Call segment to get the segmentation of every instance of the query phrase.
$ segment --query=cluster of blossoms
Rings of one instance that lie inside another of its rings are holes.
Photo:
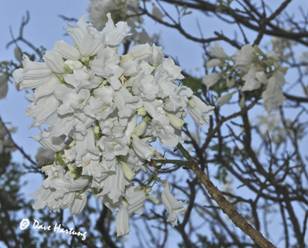
[[[232,56],[227,55],[222,47],[217,45],[209,49],[210,59],[207,64],[207,68],[213,68],[213,72],[204,78],[203,83],[209,88],[223,84],[228,88],[230,88],[234,86],[244,92],[258,91],[262,92],[262,97],[264,101],[265,108],[270,112],[280,106],[284,100],[282,89],[282,87],[285,82],[284,76],[286,69],[280,66],[278,58],[273,54],[264,54],[257,46],[245,45]]]
[[[104,27],[107,21],[107,13],[110,13],[112,18],[115,22],[122,21],[126,21],[129,26],[130,26],[132,35],[131,38],[133,40],[137,43],[142,43],[149,42],[156,39],[155,37],[151,38],[144,29],[141,25],[143,21],[142,17],[138,14],[139,10],[139,0],[91,0],[88,8],[89,16],[90,20],[94,27],[100,30]]]
[[[173,148],[181,141],[181,129],[188,112],[199,125],[206,123],[212,108],[196,97],[190,89],[180,84],[181,71],[171,58],[165,58],[161,48],[146,44],[133,46],[126,54],[120,55],[121,45],[129,33],[128,23],[118,22],[116,26],[108,13],[108,20],[101,32],[82,19],[74,26],[68,28],[68,32],[74,41],[73,47],[64,41],[58,41],[53,50],[45,52],[44,62],[34,62],[25,56],[23,60],[23,68],[14,71],[14,77],[20,89],[30,88],[34,90],[31,96],[31,105],[27,112],[34,120],[33,125],[41,128],[41,132],[36,138],[45,148],[53,151],[47,157],[54,154],[54,162],[41,168],[47,177],[37,193],[34,205],[36,209],[47,207],[56,210],[69,207],[72,213],[80,213],[85,206],[90,193],[101,199],[106,206],[117,212],[116,220],[117,234],[123,235],[129,232],[128,222],[129,216],[142,211],[145,200],[151,198],[151,186],[146,182],[137,183],[136,177],[142,172],[150,176],[152,171],[148,161],[163,157],[153,147],[153,142]],[[169,222],[177,224],[177,215],[184,210],[184,203],[176,200],[170,193],[168,182],[164,182],[162,201],[167,209]]]

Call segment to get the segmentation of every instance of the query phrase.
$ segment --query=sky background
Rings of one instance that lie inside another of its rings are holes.
[[[43,45],[45,48],[50,49],[56,41],[64,38],[66,23],[59,16],[60,14],[69,17],[77,18],[87,14],[88,0],[54,0],[50,1],[34,0],[0,0],[1,5],[0,12],[0,61],[5,60],[11,60],[14,46],[10,49],[6,49],[7,42],[10,41],[9,27],[11,26],[15,34],[17,35],[22,16],[29,10],[31,19],[25,30],[25,37],[37,46]],[[12,83],[10,84],[9,93],[5,100],[0,100],[0,116],[6,122],[11,122],[17,129],[13,136],[16,142],[20,145],[30,154],[34,157],[39,145],[31,137],[36,134],[36,129],[30,129],[32,121],[27,117],[25,113],[28,103],[25,97],[25,93],[17,91]],[[198,70],[202,64],[202,48],[194,43],[186,40],[176,32],[170,29],[162,28],[162,26],[147,20],[144,25],[149,33],[158,33],[162,35],[160,41],[164,49],[165,53],[170,55],[179,61],[182,67],[187,71],[192,72],[197,75],[203,75],[202,70]],[[205,37],[216,31],[223,30],[226,34],[230,34],[234,31],[229,29],[224,25],[219,22],[215,23],[203,21],[202,26]],[[31,178],[31,182],[25,189],[26,192],[33,192],[39,184],[41,180],[39,176],[30,175],[27,179]],[[200,16],[196,16],[193,18],[189,18],[185,23],[185,27],[193,32],[198,32],[196,21],[196,17],[205,18]],[[302,5],[306,0],[298,0],[292,3],[291,10],[295,11],[298,5]],[[282,1],[274,0],[270,2],[275,6]],[[22,159],[19,153],[15,153],[15,159]],[[250,33],[252,38],[256,34]]]

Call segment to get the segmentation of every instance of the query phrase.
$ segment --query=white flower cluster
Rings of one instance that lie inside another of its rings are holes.
[[[34,125],[43,128],[37,139],[45,148],[55,151],[55,162],[42,168],[47,177],[36,195],[35,208],[39,209],[46,206],[51,209],[70,208],[72,213],[79,213],[84,208],[89,192],[103,199],[103,203],[112,210],[119,209],[116,220],[118,236],[128,233],[128,216],[141,211],[150,190],[145,182],[137,186],[133,180],[139,171],[149,172],[148,161],[161,156],[152,146],[153,141],[174,148],[181,140],[181,130],[187,112],[201,125],[207,122],[212,107],[207,105],[192,93],[190,89],[181,85],[179,80],[183,78],[180,68],[176,66],[171,58],[165,58],[161,48],[146,44],[133,46],[127,54],[120,55],[120,46],[129,33],[129,28],[126,22],[119,22],[115,26],[109,13],[108,20],[103,30],[99,31],[82,19],[73,27],[69,27],[68,31],[74,42],[73,46],[61,41],[57,42],[53,50],[45,52],[44,62],[34,62],[25,57],[23,61],[23,68],[14,71],[14,77],[20,88],[34,89],[31,105],[27,112],[34,120]],[[177,201],[167,194],[164,198],[172,223],[176,223],[176,215],[183,207],[183,203]]]
[[[214,68],[213,73],[205,76],[203,82],[208,88],[212,87],[218,83],[225,83],[226,87],[230,88],[234,86],[238,88],[243,92],[253,91],[258,90],[262,90],[262,97],[264,101],[265,108],[270,112],[280,106],[284,100],[282,89],[282,87],[285,82],[284,76],[286,69],[280,66],[276,56],[264,54],[257,46],[245,45],[232,56],[228,56],[221,46],[216,45],[209,50],[211,60],[208,61],[207,66],[209,68]]]

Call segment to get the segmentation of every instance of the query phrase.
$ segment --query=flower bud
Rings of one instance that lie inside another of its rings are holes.
[[[128,165],[126,162],[122,161],[120,161],[121,165],[122,165],[122,169],[125,177],[130,181],[134,178],[135,174],[132,170]]]
[[[185,122],[183,122],[185,121],[179,118],[174,114],[167,113],[167,116],[169,120],[171,125],[175,128],[177,129],[181,129],[183,126]]]
[[[14,55],[18,62],[22,62],[23,58],[23,54],[21,49],[19,47],[15,47],[14,51]]]

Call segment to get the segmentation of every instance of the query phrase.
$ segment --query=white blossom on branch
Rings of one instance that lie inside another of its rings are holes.
[[[213,108],[194,95],[192,90],[181,84],[182,75],[181,70],[171,59],[165,57],[160,47],[146,44],[133,46],[126,54],[120,54],[120,47],[129,35],[129,28],[126,22],[114,23],[109,13],[105,27],[100,32],[82,18],[76,25],[68,28],[68,32],[73,40],[73,46],[61,41],[57,42],[53,50],[46,52],[43,62],[34,62],[25,56],[23,60],[23,68],[16,70],[13,75],[20,89],[33,89],[30,106],[26,113],[34,119],[33,125],[40,127],[42,131],[36,138],[45,148],[54,152],[54,163],[41,167],[47,177],[35,196],[34,208],[38,209],[46,207],[56,210],[68,207],[73,214],[80,213],[86,204],[87,196],[91,194],[102,199],[104,204],[112,210],[119,209],[116,222],[118,235],[125,235],[128,231],[128,217],[134,213],[140,213],[152,187],[145,181],[138,186],[134,180],[140,172],[151,176],[152,171],[149,167],[149,160],[163,157],[153,146],[154,142],[173,148],[182,140],[181,130],[186,117],[189,113],[200,126],[206,123]],[[175,223],[174,212],[181,213],[183,209],[178,204],[174,204],[173,198],[166,192],[163,199],[168,209],[170,222]]]

